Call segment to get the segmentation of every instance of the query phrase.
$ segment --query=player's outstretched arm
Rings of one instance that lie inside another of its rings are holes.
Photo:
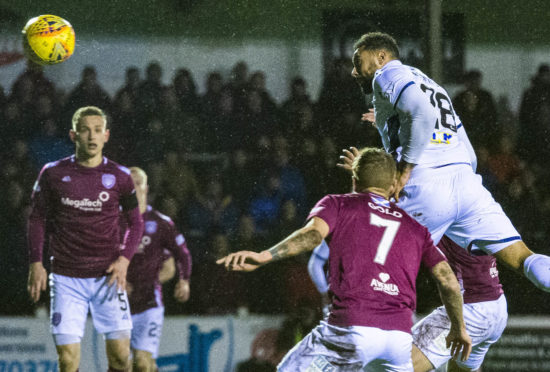
[[[223,264],[227,270],[236,271],[251,271],[255,270],[261,266],[271,262],[290,257],[312,250],[321,243],[324,238],[329,234],[329,228],[327,223],[318,217],[314,217],[302,228],[297,230],[285,239],[269,249],[259,253],[248,251],[240,251],[221,258],[216,261],[217,264]]]
[[[34,262],[30,264],[29,271],[28,281],[27,285],[27,289],[33,302],[37,302],[40,298],[41,292],[42,291],[46,290],[47,280],[47,273],[41,262]]]
[[[451,355],[453,359],[458,358],[459,354],[462,353],[461,361],[467,360],[470,354],[472,345],[472,341],[466,330],[463,315],[463,302],[459,284],[454,273],[448,263],[444,261],[439,263],[432,268],[432,273],[436,281],[441,298],[451,322],[451,329],[446,339],[447,347],[451,349]]]

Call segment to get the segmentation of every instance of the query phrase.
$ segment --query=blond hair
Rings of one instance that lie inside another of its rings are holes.
[[[356,187],[357,191],[362,191],[368,188],[373,187],[389,190],[393,184],[397,173],[396,164],[392,156],[383,150],[376,148],[365,148],[360,150],[360,154],[353,160],[352,169],[353,176],[356,182]]]
[[[97,107],[93,106],[86,106],[82,107],[75,111],[72,118],[72,130],[76,132],[78,129],[78,125],[80,121],[83,117],[90,116],[101,116],[104,122],[106,129],[107,123],[107,119],[106,115],[103,110]]]

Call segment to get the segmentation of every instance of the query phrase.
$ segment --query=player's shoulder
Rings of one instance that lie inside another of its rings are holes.
[[[151,209],[150,213],[151,213],[152,216],[162,224],[168,225],[172,227],[174,224],[173,220],[168,216],[162,213],[155,209]]]
[[[404,79],[408,79],[413,80],[414,76],[412,67],[403,64],[398,60],[394,60],[389,62],[383,67],[375,72],[374,80],[376,85],[383,87],[393,82],[398,81]]]
[[[43,174],[47,173],[69,166],[74,163],[74,156],[75,155],[64,158],[51,162],[45,164],[42,168],[41,173]]]
[[[103,160],[105,167],[114,170],[115,172],[124,174],[128,176],[130,176],[131,172],[129,168],[122,165],[112,160],[105,157],[104,156],[104,160]]]

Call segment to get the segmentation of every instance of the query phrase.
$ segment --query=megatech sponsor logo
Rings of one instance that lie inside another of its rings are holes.
[[[104,202],[108,201],[110,197],[109,193],[102,191],[96,200],[91,200],[87,198],[79,199],[80,200],[71,199],[67,197],[62,197],[61,200],[62,204],[67,206],[71,206],[77,209],[84,211],[102,211],[102,206]]]

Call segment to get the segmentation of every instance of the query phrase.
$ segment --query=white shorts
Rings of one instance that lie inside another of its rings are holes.
[[[490,346],[498,340],[506,327],[507,319],[507,304],[505,296],[501,295],[499,299],[492,301],[473,303],[463,305],[463,314],[467,331],[472,340],[472,351],[468,360],[464,362],[457,360],[457,364],[462,368],[468,370],[477,370],[482,364],[485,356]],[[422,320],[414,325],[412,329],[413,335],[413,342],[437,369],[451,359],[450,352],[446,347],[446,337],[450,329],[450,322],[444,307],[439,307]]]
[[[398,205],[429,230],[436,245],[444,234],[450,238],[463,248],[467,248],[471,244],[472,251],[482,250],[489,254],[493,254],[515,242],[522,239],[500,206],[493,198],[490,193],[482,184],[481,176],[474,173],[469,165],[463,164],[458,164],[435,168],[428,168],[414,169],[410,179],[404,189],[404,194],[400,199]]]
[[[49,275],[51,299],[50,310],[50,326],[52,334],[74,335],[83,338],[88,311],[90,309],[95,329],[102,334],[113,332],[131,330],[132,326],[131,318],[126,291],[118,291],[115,287],[107,288],[108,277],[92,278],[74,278],[52,273]]]
[[[132,319],[133,327],[131,337],[131,348],[134,350],[140,350],[150,352],[155,360],[158,356],[158,354],[164,317],[164,309],[163,305],[158,307],[152,308],[140,313],[132,315]]]
[[[412,335],[401,331],[388,331],[377,328],[356,326],[348,327],[337,327],[323,321],[314,329],[299,343],[289,351],[278,366],[276,371],[285,372],[331,372],[370,371],[413,371],[411,355],[412,345]]]

